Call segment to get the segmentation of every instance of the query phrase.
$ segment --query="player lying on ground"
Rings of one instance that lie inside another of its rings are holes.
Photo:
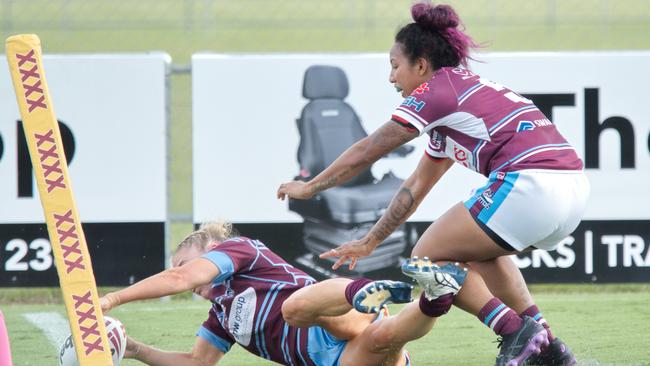
[[[355,311],[351,303],[362,312],[377,312],[388,302],[402,303],[410,301],[411,286],[402,282],[341,279],[333,279],[318,283],[308,275],[290,265],[259,241],[231,235],[230,225],[225,223],[209,223],[189,235],[179,246],[172,259],[173,267],[122,290],[105,295],[100,300],[104,313],[123,303],[139,300],[157,298],[190,290],[214,303],[207,319],[199,329],[191,352],[170,352],[157,349],[129,338],[125,357],[137,359],[149,365],[215,365],[236,342],[253,354],[286,365],[411,365],[407,354],[403,349],[404,344],[425,334],[431,329],[437,317],[447,312],[464,280],[464,271],[453,265],[443,269],[429,263],[419,267],[420,271],[438,275],[422,282],[427,291],[419,301],[409,304],[395,316],[389,317]]]

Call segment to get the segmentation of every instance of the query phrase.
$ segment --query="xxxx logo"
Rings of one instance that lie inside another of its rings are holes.
[[[44,101],[46,100],[42,86],[42,82],[37,63],[34,50],[30,50],[26,55],[16,54],[16,56],[18,63],[18,69],[21,75],[21,80],[25,93],[24,91],[25,100],[28,106],[28,111],[29,113],[38,108],[46,109],[48,108]]]
[[[34,133],[41,166],[44,172],[44,179],[47,186],[47,192],[49,193],[57,188],[65,189],[64,176],[61,167],[61,162],[53,134],[53,130],[50,130],[44,134]]]
[[[72,215],[72,210],[68,210],[65,214],[61,215],[56,213],[53,214],[58,238],[63,254],[64,263],[68,274],[76,269],[85,270],[86,268],[83,262],[83,257],[80,247],[79,236],[76,230],[77,226]]]
[[[72,295],[76,315],[81,333],[82,341],[86,356],[95,351],[101,352],[105,351],[101,344],[101,336],[98,328],[99,326],[95,312],[96,309],[93,304],[90,290],[82,296]]]

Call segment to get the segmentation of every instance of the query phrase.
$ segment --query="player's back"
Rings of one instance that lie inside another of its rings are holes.
[[[259,241],[241,237],[226,240],[204,256],[219,267],[222,273],[213,282],[211,297],[213,305],[208,318],[200,331],[208,331],[221,340],[229,344],[236,342],[251,352],[265,358],[284,364],[303,364],[308,358],[306,351],[307,339],[307,330],[288,326],[283,319],[281,312],[282,303],[295,291],[316,281],[312,278],[289,264]]]
[[[486,176],[495,171],[509,171],[525,169],[545,169],[578,170],[582,168],[582,163],[573,148],[559,132],[554,124],[529,100],[507,88],[462,68],[445,67],[435,72],[431,80],[415,90],[393,114],[393,119],[414,126],[422,133],[428,133],[430,138],[427,153],[434,157],[448,157],[465,166]]]
[[[483,121],[487,134],[483,142],[477,141],[471,153],[477,158],[476,169],[486,174],[495,171],[510,171],[530,168],[543,169],[562,169],[573,170],[582,168],[582,164],[574,149],[559,132],[554,124],[535,106],[533,102],[504,86],[463,69],[456,68],[447,70],[450,80],[457,92],[458,111],[468,113]]]

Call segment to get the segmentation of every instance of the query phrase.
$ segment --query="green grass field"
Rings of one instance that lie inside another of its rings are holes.
[[[650,293],[648,285],[630,286],[587,286],[533,287],[535,297],[555,333],[565,340],[573,349],[582,365],[650,365],[650,352],[647,335],[650,318]],[[194,340],[195,332],[205,318],[210,303],[198,300],[181,299],[169,301],[150,301],[123,305],[109,314],[119,319],[125,324],[128,334],[137,339],[166,350],[189,350]],[[447,316],[443,317],[427,336],[408,345],[415,365],[491,365],[497,352],[494,335],[475,318],[455,308]],[[57,361],[57,349],[41,330],[25,319],[24,313],[56,312],[65,318],[63,304],[31,304],[11,303],[2,307],[9,330],[15,365],[54,365]],[[223,360],[223,365],[265,365],[270,363],[249,354],[237,345]],[[125,365],[135,365],[140,363],[132,360],[121,363]],[[400,308],[394,305],[390,310],[394,313]]]
[[[395,29],[409,20],[409,0],[212,0],[181,1],[167,0],[115,1],[85,0],[44,0],[22,1],[0,0],[0,34],[3,38],[20,33],[37,33],[42,40],[45,53],[78,52],[142,52],[157,50],[168,52],[176,65],[188,65],[192,53],[199,51],[235,52],[385,52],[390,46]],[[449,1],[460,13],[470,35],[489,46],[485,51],[609,50],[650,49],[650,0],[532,0],[524,2],[515,0],[474,0],[470,1]],[[556,333],[566,340],[576,353],[581,365],[650,365],[650,306],[650,288],[647,284],[626,286],[534,286],[536,299]],[[191,84],[189,72],[176,72],[171,76],[170,185],[171,236],[167,242],[172,246],[192,228],[189,218],[192,212]],[[492,365],[497,351],[494,336],[474,318],[458,310],[444,317],[429,335],[408,345],[416,365]],[[154,301],[126,305],[110,314],[125,322],[129,335],[164,349],[187,350],[193,342],[194,333],[203,320],[209,304],[182,298],[168,302]],[[2,289],[0,293],[0,309],[4,312],[10,334],[15,365],[56,365],[57,349],[42,331],[26,319],[25,314],[52,312],[65,317],[58,290],[49,291]],[[235,346],[222,365],[265,365],[270,364],[247,354]],[[126,360],[123,365],[135,365],[140,363]]]
[[[579,285],[581,286],[532,287],[536,300],[556,334],[565,340],[575,351],[580,365],[589,366],[613,365],[622,366],[633,366],[650,365],[650,348],[648,344],[648,333],[650,322],[650,287],[646,285],[610,286]],[[209,302],[181,298],[170,301],[150,301],[128,304],[114,310],[110,315],[119,319],[125,324],[128,334],[135,338],[163,349],[174,350],[189,350],[194,341],[194,333],[206,317]],[[457,309],[453,309],[447,316],[443,317],[427,336],[408,345],[415,365],[492,365],[497,351],[494,335],[475,318]],[[26,304],[14,302],[2,306],[10,336],[15,366],[40,365],[54,365],[57,361],[57,349],[42,331],[24,318],[26,314],[53,312],[65,317],[63,304]],[[236,345],[219,365],[269,365],[273,363],[252,356]],[[141,364],[130,360],[121,363],[128,366]],[[394,305],[390,312],[395,313],[400,308]]]

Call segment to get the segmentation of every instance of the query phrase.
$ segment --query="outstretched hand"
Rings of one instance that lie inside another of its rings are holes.
[[[126,349],[125,350],[124,358],[128,359],[132,359],[136,358],[136,357],[140,351],[142,344],[141,344],[133,339],[127,335]]]
[[[303,199],[301,200],[309,199],[313,197],[313,193],[309,191],[307,183],[302,181],[291,181],[280,185],[277,192],[277,198],[284,201],[286,197],[297,199]]]
[[[369,256],[375,248],[366,238],[360,240],[356,240],[345,243],[338,247],[322,254],[319,257],[323,259],[334,257],[338,257],[338,259],[331,268],[335,270],[339,268],[349,260],[350,260],[349,269],[353,270],[355,267],[359,258]]]
[[[120,300],[119,296],[115,293],[111,292],[100,298],[99,300],[102,312],[105,314],[109,312],[112,309],[120,304]]]

